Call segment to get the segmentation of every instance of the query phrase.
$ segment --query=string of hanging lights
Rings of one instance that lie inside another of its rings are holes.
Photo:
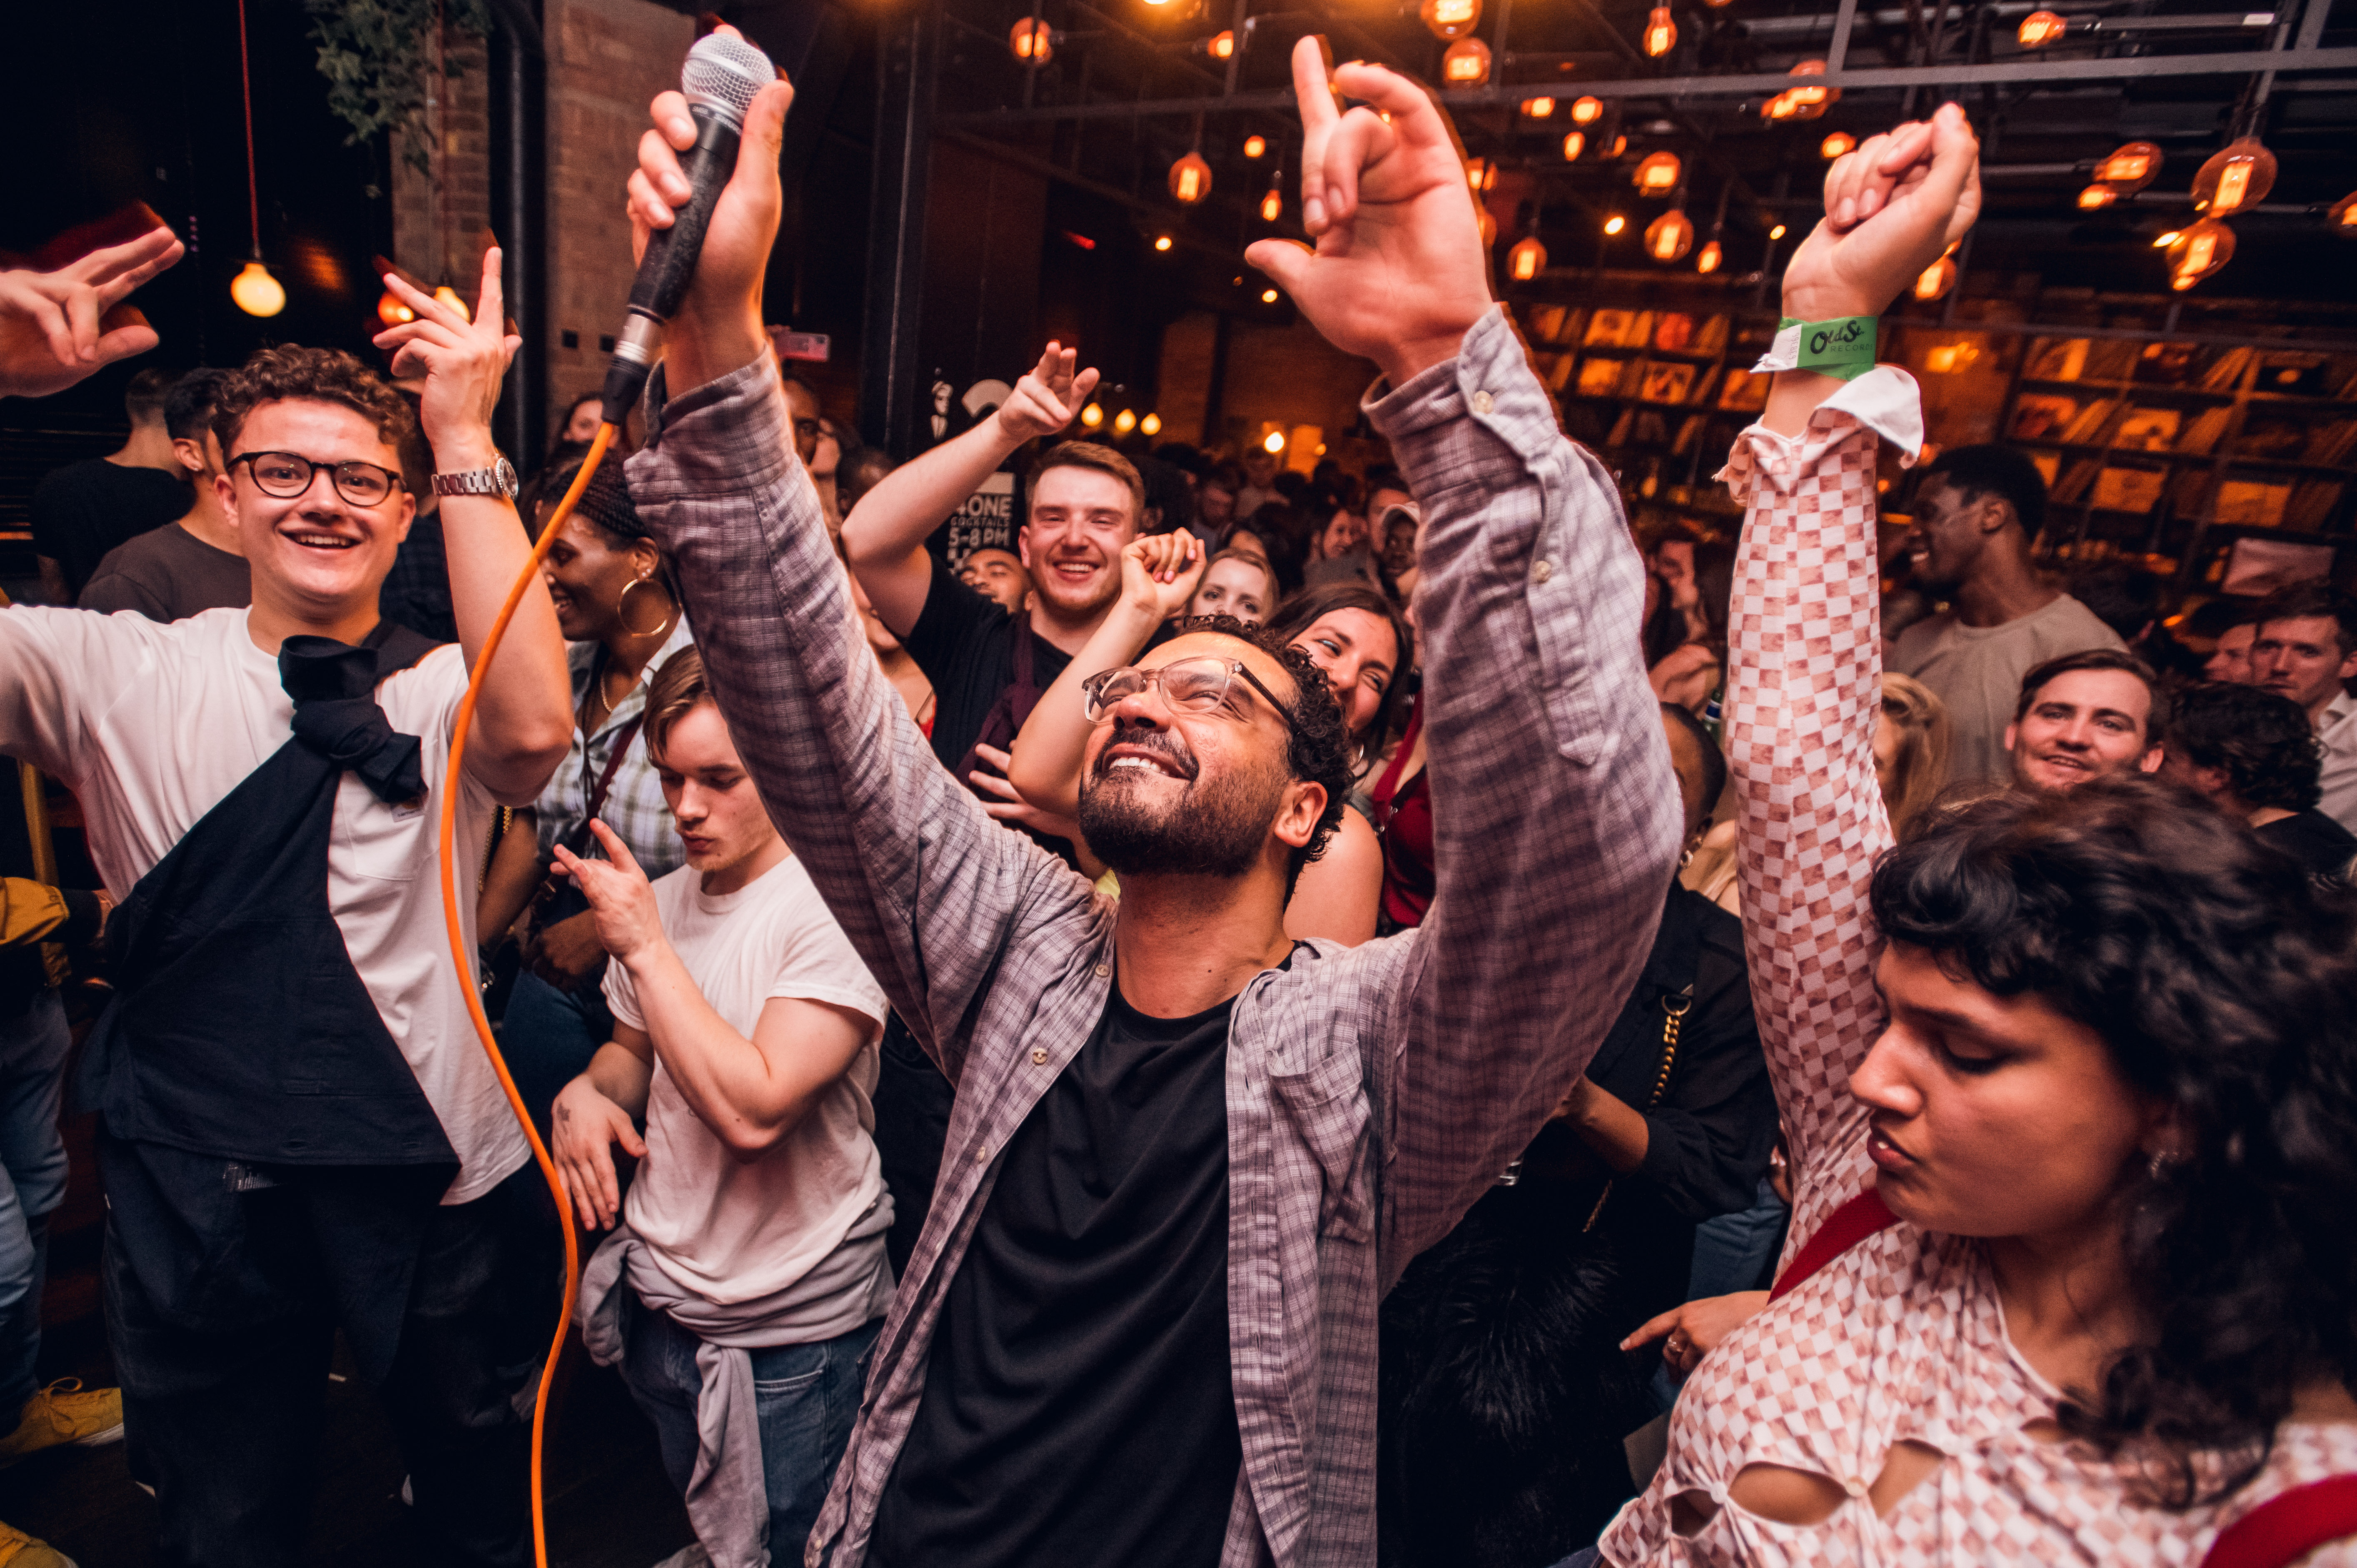
[[[234,305],[251,316],[266,318],[278,315],[287,303],[285,288],[264,264],[259,232],[258,183],[256,177],[252,103],[250,57],[243,0],[238,0],[237,11],[252,248],[249,260],[231,282],[230,291]]]

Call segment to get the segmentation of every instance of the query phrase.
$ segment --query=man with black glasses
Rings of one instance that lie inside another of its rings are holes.
[[[390,278],[417,318],[380,337],[400,374],[423,374],[422,424],[434,453],[461,647],[437,647],[378,619],[379,588],[415,510],[397,456],[413,415],[391,387],[347,354],[290,347],[263,350],[217,387],[212,429],[226,461],[215,485],[252,571],[253,604],[170,622],[44,609],[0,610],[0,748],[65,780],[82,802],[92,854],[116,906],[107,928],[117,993],[94,1031],[72,1090],[103,1118],[97,1147],[109,1200],[104,1272],[108,1325],[136,1472],[157,1494],[159,1563],[302,1563],[329,1355],[339,1328],[365,1380],[378,1386],[409,1467],[423,1548],[436,1563],[528,1563],[527,1425],[515,1408],[554,1302],[554,1217],[467,1015],[462,981],[447,951],[436,844],[446,760],[468,665],[530,552],[488,424],[509,353],[492,252],[475,324]],[[457,808],[459,864],[479,865],[494,806],[529,803],[565,752],[571,724],[564,649],[546,594],[535,581],[483,691]]]
[[[956,1089],[932,1207],[876,1349],[856,1427],[803,1559],[813,1565],[1336,1568],[1374,1561],[1376,1305],[1385,1289],[1505,1171],[1591,1057],[1650,948],[1676,852],[1679,797],[1637,647],[1643,578],[1609,474],[1567,440],[1486,279],[1484,251],[1450,132],[1415,83],[1366,64],[1327,71],[1312,38],[1293,57],[1305,134],[1305,214],[1318,251],[1264,241],[1250,252],[1335,344],[1381,367],[1366,411],[1427,506],[1419,609],[1426,634],[1437,893],[1418,929],[1352,949],[1285,937],[1286,894],[1338,824],[1347,782],[1343,718],[1315,666],[1264,630],[1221,619],[1189,626],[1130,668],[1091,672],[1080,826],[1122,882],[1117,901],[989,816],[939,762],[851,627],[852,604],[791,435],[759,316],[759,284],[780,208],[777,148],[789,88],[763,89],[667,342],[658,438],[630,462],[633,499],[673,549],[720,707],[770,815],[892,1003]],[[662,95],[630,186],[634,224],[667,226],[690,193],[674,155],[696,134],[683,99]]]

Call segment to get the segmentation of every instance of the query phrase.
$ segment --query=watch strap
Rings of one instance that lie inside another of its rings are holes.
[[[447,473],[437,472],[432,476],[432,488],[436,496],[499,496],[512,500],[520,488],[515,471],[502,456],[491,466]]]

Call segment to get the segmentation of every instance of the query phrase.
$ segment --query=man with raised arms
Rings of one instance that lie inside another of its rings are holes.
[[[1081,827],[1122,879],[1117,903],[1022,837],[996,831],[971,793],[942,768],[851,628],[849,596],[791,443],[757,305],[780,203],[774,149],[790,88],[765,89],[670,338],[655,441],[630,463],[632,494],[674,551],[719,703],[775,821],[891,1000],[958,1090],[932,1209],[877,1344],[857,1427],[805,1555],[811,1564],[1361,1564],[1374,1557],[1375,1317],[1381,1293],[1503,1172],[1583,1068],[1648,949],[1678,837],[1678,795],[1637,649],[1642,576],[1609,476],[1565,437],[1486,279],[1483,249],[1448,128],[1420,88],[1378,67],[1343,65],[1332,85],[1365,105],[1340,114],[1315,38],[1294,56],[1306,134],[1304,212],[1317,250],[1265,242],[1251,253],[1333,342],[1381,367],[1365,406],[1426,509],[1421,566],[1438,891],[1419,929],[1353,949],[1284,937],[1286,890],[1334,827],[1346,787],[1341,718],[1315,668],[1272,637],[1220,618],[1090,680]],[[636,226],[667,224],[688,193],[675,156],[694,134],[683,102],[663,95],[630,188]]]

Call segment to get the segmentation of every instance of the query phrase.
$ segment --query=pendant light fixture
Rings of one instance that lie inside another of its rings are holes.
[[[1267,145],[1265,137],[1258,134],[1254,134],[1247,137],[1243,145],[1243,156],[1249,159],[1258,159],[1265,154]]]
[[[1223,30],[1206,40],[1205,50],[1211,58],[1222,60],[1232,59],[1235,53],[1236,41],[1233,30]]]
[[[2214,218],[2205,217],[2181,230],[2166,251],[2171,288],[2182,292],[2222,268],[2234,253],[2236,241],[2231,227]]]
[[[1618,236],[1627,228],[1625,216],[1616,213],[1609,216],[1602,227],[1604,234],[1608,236]]]
[[[2061,40],[2068,30],[2065,18],[2051,11],[2039,10],[2025,17],[2018,27],[2017,34],[2018,40],[2024,48],[2040,48]]]
[[[1524,117],[1532,119],[1546,119],[1554,114],[1556,105],[1555,98],[1544,96],[1523,100],[1519,107],[1520,112]]]
[[[1028,65],[1044,65],[1052,59],[1054,53],[1052,30],[1043,19],[1026,17],[1017,22],[1009,33],[1009,47],[1015,59]]]
[[[1592,95],[1584,95],[1576,99],[1571,106],[1570,116],[1574,124],[1584,127],[1592,124],[1601,117],[1604,108],[1602,101]]]
[[[1788,89],[1779,96],[1785,101],[1786,113],[1770,114],[1768,118],[1803,121],[1819,118],[1841,96],[1839,89],[1804,81]],[[1822,59],[1802,61],[1793,67],[1789,74],[1796,78],[1821,77],[1826,71],[1826,61]]]
[[[1706,242],[1697,257],[1696,269],[1699,274],[1707,274],[1716,272],[1723,262],[1723,248],[1721,242],[1716,238]]]
[[[1463,38],[1451,44],[1443,55],[1442,74],[1444,86],[1454,89],[1478,88],[1487,83],[1491,71],[1492,55],[1488,44],[1476,38]]]
[[[1646,55],[1657,59],[1669,53],[1677,42],[1678,30],[1668,6],[1655,6],[1651,10],[1643,36],[1643,46]]]
[[[286,301],[285,289],[264,265],[259,236],[258,194],[253,127],[249,48],[243,0],[240,0],[237,8],[241,58],[241,74],[250,206],[251,257],[230,285],[232,301],[244,313],[265,319],[284,310]]]
[[[2108,207],[2117,199],[2117,192],[2107,185],[2097,183],[2087,186],[2077,195],[2076,203],[2082,210],[2094,210]]]
[[[1211,192],[1212,181],[1211,170],[1198,151],[1191,150],[1172,164],[1168,171],[1168,186],[1172,197],[1183,205],[1192,206],[1204,200]]]
[[[1668,196],[1678,188],[1682,171],[1681,161],[1674,153],[1663,150],[1651,154],[1640,162],[1632,175],[1632,183],[1642,196],[1652,198]]]
[[[2093,177],[2095,181],[2110,188],[2119,197],[2132,196],[2147,188],[2158,177],[2162,166],[2163,153],[2156,144],[2141,141],[2125,144],[2097,164]]]
[[[1482,11],[1481,0],[1423,0],[1418,14],[1425,26],[1437,38],[1444,41],[1453,41],[1469,34],[1478,26]]]
[[[1820,144],[1820,155],[1828,161],[1837,159],[1854,150],[1857,145],[1856,137],[1846,132],[1837,131],[1825,136]]]
[[[1465,166],[1469,188],[1474,193],[1482,193],[1494,189],[1498,177],[1498,166],[1493,160],[1482,157],[1466,159]]]
[[[2222,217],[2255,207],[2270,192],[2278,169],[2276,157],[2254,137],[2244,136],[2233,141],[2205,162],[2196,175],[2191,192],[2195,209],[2212,217]]]
[[[1586,139],[1584,133],[1575,130],[1566,135],[1562,144],[1563,158],[1567,162],[1577,161],[1585,148]]]
[[[1518,283],[1534,280],[1546,266],[1547,252],[1534,233],[1523,236],[1508,252],[1508,272],[1511,278]]]
[[[1671,209],[1649,225],[1643,236],[1647,255],[1657,263],[1667,264],[1682,260],[1691,250],[1695,237],[1695,226],[1684,210],[1688,188],[1682,179],[1671,199]]]

